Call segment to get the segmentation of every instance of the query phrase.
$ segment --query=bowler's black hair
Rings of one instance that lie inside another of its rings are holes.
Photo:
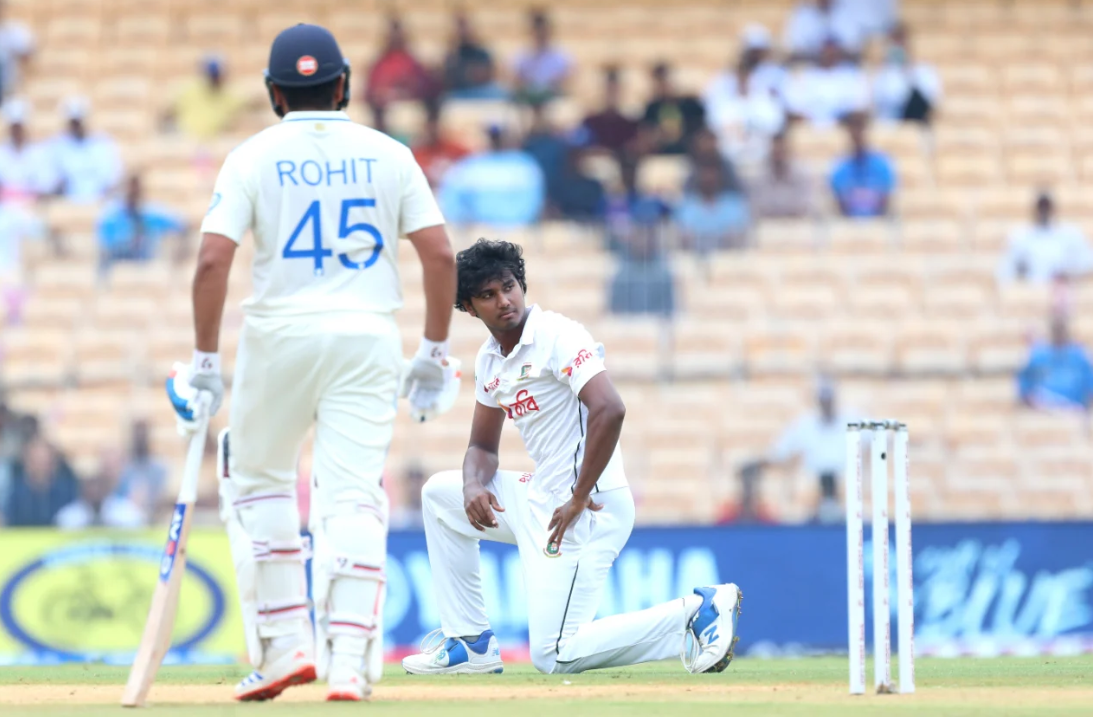
[[[525,262],[522,256],[522,248],[514,243],[503,241],[494,241],[481,238],[470,247],[459,252],[456,257],[458,286],[455,307],[461,311],[466,311],[464,304],[470,302],[472,296],[476,295],[486,283],[503,277],[506,271],[511,273],[523,291],[527,290],[525,274]]]

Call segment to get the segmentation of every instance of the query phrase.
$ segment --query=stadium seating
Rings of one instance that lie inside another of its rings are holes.
[[[897,218],[886,222],[782,221],[759,224],[753,251],[714,256],[704,267],[685,254],[673,259],[681,312],[672,323],[607,315],[606,294],[615,262],[589,231],[556,223],[508,236],[526,246],[532,299],[584,321],[604,344],[629,409],[623,444],[644,521],[713,520],[719,504],[736,496],[739,463],[764,451],[787,422],[809,406],[812,379],[822,369],[839,379],[843,405],[910,422],[914,510],[924,519],[1081,515],[1093,511],[1093,446],[1088,423],[1078,417],[1034,415],[1015,406],[1011,375],[1021,365],[1030,335],[1042,333],[1051,300],[1044,289],[997,285],[993,275],[1009,226],[1027,216],[1034,187],[1055,186],[1063,215],[1093,228],[1093,201],[1080,183],[1093,177],[1093,70],[1086,32],[1093,12],[1079,3],[903,0],[918,56],[938,66],[946,91],[933,135],[902,127],[874,127],[873,141],[896,158],[901,178]],[[288,0],[282,3],[144,0],[8,0],[8,12],[32,25],[42,44],[26,88],[36,112],[30,129],[39,138],[58,130],[57,102],[72,92],[92,98],[91,126],[115,134],[130,165],[144,169],[149,197],[183,208],[196,224],[206,205],[214,175],[195,162],[195,143],[157,133],[157,120],[175,88],[193,73],[202,54],[215,48],[227,57],[229,82],[250,98],[264,97],[258,75],[273,33],[303,16],[332,25],[357,68],[376,50],[385,8],[320,0]],[[55,439],[83,465],[122,439],[129,418],[149,417],[156,449],[177,464],[183,450],[157,391],[170,362],[188,357],[191,346],[188,293],[193,258],[114,268],[108,277],[99,276],[94,240],[95,206],[50,204],[46,219],[65,244],[65,255],[45,260],[38,249],[28,259],[30,297],[20,326],[3,326],[0,372],[14,407],[39,412]],[[576,54],[580,67],[571,98],[552,110],[555,121],[568,126],[600,101],[599,65],[616,61],[628,68],[623,99],[636,109],[646,97],[650,64],[672,57],[681,87],[696,92],[735,55],[740,28],[754,20],[780,33],[790,0],[721,2],[689,0],[667,11],[662,2],[554,2],[558,40]],[[456,315],[452,346],[468,367],[457,410],[436,424],[413,426],[401,415],[388,465],[395,474],[414,461],[430,472],[460,465],[472,403],[470,364],[484,334],[476,321]],[[505,64],[524,41],[523,3],[463,2]],[[450,33],[444,4],[436,2],[401,2],[412,41],[431,61],[441,58]],[[761,485],[761,498],[782,520],[806,520],[817,490],[807,475],[773,475]],[[452,133],[478,148],[487,121],[517,121],[519,114],[503,104],[449,105],[442,119]],[[840,133],[800,127],[793,139],[795,151],[821,177],[846,142]],[[414,348],[424,315],[417,258],[405,246],[400,253],[408,306],[400,316],[408,353]],[[678,158],[656,158],[640,166],[641,187],[676,196],[688,168]],[[240,301],[250,290],[245,247],[231,282],[224,350],[236,345]],[[249,113],[237,133],[202,149],[206,165],[215,167],[236,142],[274,120],[265,111]],[[425,119],[419,107],[394,107],[388,120],[401,131],[414,133]],[[503,440],[504,468],[531,469],[513,430]],[[1090,315],[1093,292],[1082,288],[1074,294],[1076,316]],[[1093,325],[1077,321],[1078,338],[1093,341]],[[456,241],[462,246],[485,231],[460,231]],[[351,115],[366,122],[369,113],[355,102]]]

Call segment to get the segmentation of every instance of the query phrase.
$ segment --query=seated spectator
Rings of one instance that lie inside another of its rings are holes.
[[[578,130],[569,137],[560,173],[556,182],[548,185],[548,195],[551,211],[562,219],[579,222],[594,222],[602,219],[605,211],[605,189],[600,181],[585,171],[584,160],[588,153],[587,137],[583,131]]]
[[[608,66],[603,69],[604,91],[604,107],[598,112],[587,116],[581,126],[588,132],[590,145],[612,152],[621,161],[622,153],[630,148],[637,136],[639,124],[636,118],[627,115],[621,108],[621,98],[620,69],[616,66]]]
[[[769,33],[764,26],[752,25],[745,29],[742,40],[744,47],[736,64],[714,78],[706,89],[703,99],[708,127],[716,133],[723,153],[737,161],[749,164],[759,163],[766,155],[771,137],[782,130],[787,120],[782,98],[788,76],[783,68],[768,59],[770,48]]]
[[[532,47],[519,53],[515,58],[514,71],[517,98],[525,102],[536,104],[544,103],[565,93],[566,84],[573,70],[573,59],[568,53],[552,44],[552,30],[548,16],[543,11],[533,11],[529,16],[532,38]]]
[[[494,61],[488,49],[480,43],[474,32],[467,15],[463,12],[457,12],[454,17],[455,23],[455,33],[452,47],[444,61],[444,88],[448,97],[456,99],[506,99],[509,93],[496,81]]]
[[[846,125],[851,144],[851,153],[836,163],[830,177],[830,185],[842,215],[848,217],[880,217],[888,214],[891,196],[896,186],[896,172],[890,160],[882,153],[869,148],[866,137],[867,117],[862,114],[855,114],[847,120]]]
[[[674,215],[675,221],[682,235],[683,245],[701,255],[705,255],[719,249],[740,248],[744,246],[750,223],[750,214],[744,197],[741,193],[728,190],[723,165],[718,161],[707,161],[696,167],[695,190],[685,194]]]
[[[691,95],[678,95],[671,82],[671,67],[666,63],[658,63],[652,69],[653,97],[647,105],[641,122],[642,144],[649,152],[657,154],[682,154],[686,152],[693,134],[705,125],[705,111],[700,101]]]
[[[617,254],[625,252],[633,233],[642,232],[654,235],[649,241],[663,242],[661,235],[667,220],[671,218],[672,208],[658,196],[644,193],[637,187],[637,161],[627,157],[619,165],[619,181],[611,187],[605,198],[605,227],[609,249]]]
[[[8,124],[8,140],[0,145],[0,202],[26,202],[54,193],[57,183],[48,149],[40,143],[34,143],[29,140],[26,129],[29,107],[25,100],[11,99],[3,107],[2,113]]]
[[[824,43],[832,41],[845,50],[849,56],[855,57],[860,54],[865,39],[861,16],[835,0],[804,0],[796,6],[788,21],[783,44],[792,61],[814,62],[820,59]]]
[[[795,75],[788,85],[786,95],[787,105],[792,115],[806,120],[816,127],[829,127],[853,113],[868,109],[868,86],[864,75],[860,69],[844,62],[842,50],[831,40],[823,44],[818,64],[807,68]]]
[[[45,238],[53,239],[44,223],[30,208],[15,202],[0,203],[0,319],[6,314],[9,325],[19,322],[25,297],[23,247],[28,242],[35,242]],[[0,184],[0,194],[4,190]]]
[[[22,75],[34,52],[34,37],[31,31],[23,24],[6,18],[6,0],[0,0],[0,105],[19,89]]]
[[[65,197],[76,202],[95,202],[104,198],[117,187],[122,178],[122,165],[119,152],[113,140],[104,134],[90,134],[85,123],[89,109],[86,99],[71,96],[62,103],[62,111],[67,123],[66,131],[52,140],[50,147],[61,190]]]
[[[127,461],[121,471],[115,495],[132,503],[148,518],[154,517],[163,498],[167,479],[167,468],[163,461],[155,457],[151,452],[148,422],[141,420],[132,423],[129,453]]]
[[[498,227],[514,227],[531,225],[538,220],[544,208],[546,185],[542,169],[532,156],[514,147],[514,143],[502,128],[495,126],[489,130],[490,148],[486,153],[468,156],[456,163],[444,177],[438,192],[438,201],[446,219],[453,224],[467,224],[480,223]]]
[[[773,138],[768,159],[761,171],[749,184],[749,200],[755,216],[759,218],[798,218],[812,215],[815,210],[815,191],[813,179],[801,164],[791,159],[787,134],[783,131]]]
[[[67,462],[40,434],[27,439],[19,458],[12,467],[11,482],[4,511],[4,524],[10,527],[40,527],[53,525],[57,513],[76,498],[78,486],[76,476]]]
[[[374,128],[386,132],[386,109],[391,103],[402,100],[415,100],[425,102],[434,101],[439,90],[436,80],[411,50],[401,20],[393,15],[388,21],[387,35],[383,49],[368,71],[364,98],[372,112]]]
[[[651,314],[670,316],[675,310],[674,277],[658,232],[648,231],[635,231],[628,236],[619,253],[618,267],[610,285],[609,307],[613,314]]]
[[[732,159],[721,154],[717,137],[710,129],[703,127],[696,131],[691,140],[688,151],[693,167],[696,168],[706,163],[721,163],[726,191],[744,193],[744,185]],[[697,179],[697,170],[693,170],[684,185],[684,191],[688,192],[696,189]]]
[[[898,22],[898,0],[837,0],[840,11],[857,20],[863,39],[888,33]]]
[[[469,150],[461,144],[446,137],[440,126],[440,103],[429,103],[423,135],[411,148],[415,159],[421,167],[431,186],[435,189],[453,164],[469,154]]]
[[[1029,407],[1046,410],[1088,410],[1093,396],[1093,367],[1085,349],[1071,339],[1066,317],[1060,313],[1052,316],[1050,343],[1038,343],[1032,347],[1027,363],[1017,375],[1020,402]]]
[[[547,184],[548,190],[559,181],[569,147],[565,139],[553,126],[546,112],[546,106],[541,103],[531,104],[532,116],[531,125],[523,141],[522,149],[538,162]]]
[[[801,416],[788,427],[764,457],[753,464],[757,469],[786,464],[799,458],[803,462],[805,470],[817,480],[819,491],[815,520],[822,523],[837,523],[842,521],[844,513],[838,497],[837,485],[845,470],[846,451],[845,434],[847,423],[860,419],[855,414],[838,410],[834,384],[822,378],[816,390],[817,410]]]
[[[1007,281],[1018,279],[1034,283],[1045,284],[1061,277],[1071,278],[1081,276],[1093,270],[1093,253],[1081,229],[1072,224],[1055,222],[1055,206],[1051,193],[1041,192],[1035,201],[1033,224],[1016,228],[1010,235],[1008,249],[999,267],[998,276],[1000,280]]]
[[[158,255],[159,245],[163,238],[174,234],[181,241],[188,232],[188,226],[180,215],[164,207],[144,200],[140,175],[132,175],[129,180],[124,201],[111,203],[104,210],[97,227],[101,256],[101,266],[105,269],[117,261],[149,261]]]
[[[200,77],[195,78],[182,89],[165,117],[167,125],[174,125],[186,135],[199,140],[211,140],[223,134],[232,128],[246,104],[245,100],[225,85],[223,64],[221,58],[210,56],[203,60]]]
[[[95,527],[105,527],[119,529],[133,529],[142,527],[146,524],[145,516],[138,507],[127,499],[113,494],[120,475],[120,458],[115,452],[107,451],[100,458],[101,465],[95,474],[79,481],[79,496],[56,514],[55,525],[62,530],[80,530]]]
[[[423,469],[418,465],[411,465],[405,470],[402,488],[402,501],[391,510],[389,524],[392,529],[399,530],[422,530],[424,525],[421,494],[428,477]]]
[[[873,81],[873,105],[875,115],[882,120],[895,121],[911,121],[928,124],[941,97],[941,84],[936,70],[930,65],[913,61],[909,43],[909,31],[905,25],[900,24],[892,28],[883,64],[875,73]]]

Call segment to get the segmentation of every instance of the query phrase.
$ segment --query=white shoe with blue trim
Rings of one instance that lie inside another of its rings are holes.
[[[733,659],[735,646],[739,639],[736,630],[743,595],[734,583],[712,587],[695,588],[694,593],[703,599],[701,605],[687,626],[681,651],[681,659],[686,669],[693,674],[722,672]]]
[[[438,629],[426,636],[421,644],[421,652],[407,657],[402,662],[404,669],[410,674],[483,674],[504,672],[498,642],[492,630],[485,631],[473,642],[457,637],[444,638],[442,631]]]
[[[267,655],[267,660],[260,670],[256,670],[241,681],[235,688],[235,699],[241,701],[263,701],[276,698],[288,687],[305,684],[315,681],[316,677],[315,665],[309,649],[297,648],[284,651],[278,655]]]

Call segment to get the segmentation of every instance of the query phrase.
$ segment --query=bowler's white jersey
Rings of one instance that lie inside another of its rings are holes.
[[[221,234],[238,243],[251,228],[256,245],[253,273],[254,294],[242,304],[247,316],[289,318],[341,312],[393,312],[402,306],[397,254],[399,238],[419,230],[445,223],[424,175],[407,147],[378,131],[352,122],[344,112],[289,112],[280,123],[257,134],[231,152],[222,167],[201,232]]]
[[[543,311],[536,305],[531,307],[519,342],[508,356],[502,356],[500,344],[491,336],[480,349],[476,360],[475,393],[477,401],[485,406],[503,409],[516,426],[535,465],[535,473],[528,490],[529,500],[554,506],[554,498],[568,499],[574,489],[584,457],[587,430],[588,412],[578,398],[579,393],[592,378],[605,370],[603,346],[595,341],[581,324],[555,312]],[[596,484],[593,493],[627,486],[620,447],[616,445],[614,452]]]

